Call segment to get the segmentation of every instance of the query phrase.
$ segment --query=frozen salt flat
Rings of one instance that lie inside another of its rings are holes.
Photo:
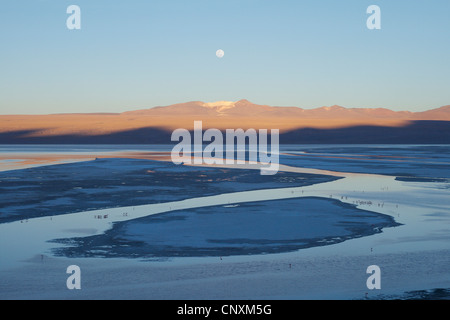
[[[360,174],[285,166],[282,170],[340,176],[344,179],[307,186],[281,189],[246,191],[149,205],[107,209],[50,217],[45,217],[0,224],[0,250],[2,257],[0,264],[0,298],[61,298],[192,299],[258,299],[343,298],[347,299],[362,298],[368,290],[365,286],[367,265],[378,264],[382,270],[382,291],[371,291],[369,295],[384,294],[401,294],[405,291],[412,290],[450,287],[450,274],[448,268],[450,260],[450,210],[448,182],[435,183],[398,181],[395,177],[378,174]],[[335,244],[292,252],[261,255],[219,257],[194,257],[172,258],[167,260],[142,262],[131,259],[66,258],[51,256],[52,249],[58,245],[47,241],[54,239],[100,234],[111,228],[113,221],[125,221],[169,211],[220,205],[225,206],[255,201],[296,198],[317,197],[336,200],[356,205],[361,209],[390,215],[403,226],[394,228],[385,228],[381,233],[349,240]],[[66,276],[65,269],[70,264],[77,264],[84,270],[83,289],[79,292],[72,292],[64,288]],[[63,289],[54,289],[59,282]],[[108,217],[96,220],[96,216]]]

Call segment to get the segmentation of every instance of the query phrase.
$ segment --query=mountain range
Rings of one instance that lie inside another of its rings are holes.
[[[168,106],[125,112],[121,115],[129,116],[133,116],[137,115],[142,116],[148,115],[159,116],[179,116],[184,115],[189,116],[208,117],[212,116],[223,117],[275,117],[279,118],[288,117],[302,118],[325,119],[371,119],[375,118],[390,119],[415,120],[450,120],[450,105],[422,112],[398,111],[394,111],[384,108],[347,108],[335,105],[330,107],[322,107],[314,109],[305,109],[297,107],[277,107],[255,104],[244,99],[236,102],[228,101],[221,101],[210,103],[205,103],[200,101],[196,101],[176,104]]]
[[[209,103],[194,101],[119,113],[81,113],[38,115],[0,115],[0,144],[29,143],[105,143],[112,144],[171,143],[170,138],[171,132],[177,128],[193,129],[193,121],[203,120],[203,128],[234,129],[240,128],[269,129],[280,129],[280,143],[450,143],[450,105],[421,112],[395,111],[384,108],[347,108],[337,105],[312,109],[263,105],[255,104],[245,99],[234,102],[230,101],[221,101]]]

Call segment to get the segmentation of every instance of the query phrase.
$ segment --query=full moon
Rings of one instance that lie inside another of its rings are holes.
[[[224,55],[224,51],[221,49],[220,49],[216,51],[216,55],[218,58],[222,58]]]

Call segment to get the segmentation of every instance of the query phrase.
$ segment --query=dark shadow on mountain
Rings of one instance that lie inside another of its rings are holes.
[[[412,121],[409,125],[401,127],[367,126],[358,126],[330,129],[305,128],[287,132],[280,135],[280,143],[283,144],[450,144],[450,121],[431,121],[425,120],[423,121]]]
[[[42,136],[32,136],[40,130],[28,130],[0,133],[0,144],[166,144],[171,143],[171,132],[163,129],[152,127],[145,127],[147,128],[142,128],[124,131],[120,131],[108,134],[94,135],[82,135],[78,134],[68,135]]]
[[[304,128],[290,131],[280,134],[280,144],[450,144],[450,121],[436,121],[423,120],[419,121],[413,121],[408,125],[401,127],[375,126],[358,126],[330,129]],[[0,133],[0,144],[166,144],[177,143],[171,141],[171,131],[155,127],[142,128],[99,135],[82,135],[78,134],[51,136],[33,136],[40,130],[24,130]]]

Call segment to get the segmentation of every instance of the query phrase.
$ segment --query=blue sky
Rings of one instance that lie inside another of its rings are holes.
[[[312,108],[337,104],[347,107],[384,107],[396,110],[421,111],[450,104],[450,0],[417,1],[343,0],[290,1],[246,0],[167,0],[163,1],[45,0],[36,1],[8,0],[0,3],[0,114],[36,114],[78,112],[118,112],[197,100],[205,102],[246,99],[259,104]],[[81,30],[68,30],[66,26],[66,7],[76,3],[81,9]],[[381,30],[367,30],[367,7],[373,3],[381,7]],[[221,60],[215,56],[216,49],[224,49],[225,55]]]

